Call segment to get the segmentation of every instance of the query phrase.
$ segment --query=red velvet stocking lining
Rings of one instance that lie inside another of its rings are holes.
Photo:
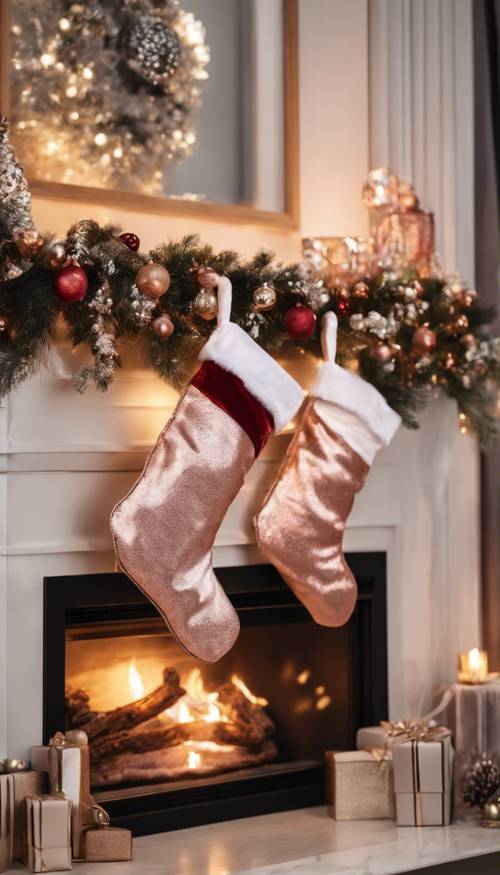
[[[247,389],[240,378],[225,370],[213,361],[206,360],[191,380],[192,384],[215,404],[235,420],[246,433],[254,445],[257,456],[265,445],[273,428],[273,417]]]

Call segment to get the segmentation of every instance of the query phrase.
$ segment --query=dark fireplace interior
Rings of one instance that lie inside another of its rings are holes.
[[[241,634],[233,650],[215,665],[204,665],[183,651],[140,591],[122,574],[80,575],[45,579],[44,682],[44,741],[62,727],[86,729],[91,737],[91,782],[94,795],[110,812],[113,824],[131,827],[137,835],[322,802],[324,750],[352,748],[357,728],[387,717],[387,677],[385,553],[349,555],[348,559],[360,589],[356,609],[348,625],[335,630],[316,625],[271,565],[258,565],[215,570],[241,618]]]

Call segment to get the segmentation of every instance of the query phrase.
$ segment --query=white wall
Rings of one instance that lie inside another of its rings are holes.
[[[137,475],[147,451],[175,401],[175,394],[131,359],[106,397],[90,392],[81,398],[45,371],[13,395],[0,413],[0,753],[19,754],[41,738],[42,576],[114,568],[107,519],[112,505]],[[477,561],[477,474],[474,444],[458,435],[451,406],[438,402],[425,417],[421,433],[401,432],[387,451],[381,453],[355,506],[346,534],[347,550],[384,549],[388,551],[390,688],[391,713],[397,717],[420,710],[434,683],[452,675],[456,650],[476,644],[478,632]],[[376,128],[367,72],[377,50],[373,35],[375,7],[370,0],[370,28],[367,0],[301,0],[300,47],[301,181],[303,233],[353,234],[366,231],[366,218],[359,191],[367,171]],[[40,227],[65,230],[72,221],[83,216],[115,220],[139,234],[146,245],[195,230],[217,247],[236,247],[248,255],[263,244],[273,247],[281,259],[296,259],[300,253],[300,234],[264,230],[257,226],[227,226],[184,219],[118,213],[99,206],[36,201],[35,214]],[[278,466],[290,436],[281,435],[271,441],[227,515],[217,539],[215,561],[219,564],[258,560],[249,522]],[[456,193],[473,172],[470,153],[448,181]],[[307,386],[315,365],[302,363],[298,375]],[[447,228],[457,228],[455,204],[445,210]],[[457,115],[470,113],[470,106],[462,107],[458,93]],[[441,65],[446,72],[452,52]],[[426,205],[435,207],[431,191]],[[8,633],[1,626],[7,616]],[[441,156],[442,140],[435,147]]]

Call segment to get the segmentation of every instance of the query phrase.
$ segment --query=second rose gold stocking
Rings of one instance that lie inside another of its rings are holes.
[[[342,547],[345,525],[357,493],[362,487],[376,452],[391,440],[400,423],[400,417],[390,408],[377,390],[358,376],[334,364],[337,321],[333,312],[324,317],[322,339],[326,361],[321,368],[292,440],[277,478],[254,521],[259,549],[274,565],[317,622],[326,626],[340,626],[348,620],[356,603],[356,582],[346,562]]]

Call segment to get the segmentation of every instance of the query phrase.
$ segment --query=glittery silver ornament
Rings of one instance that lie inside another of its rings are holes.
[[[197,294],[193,302],[193,311],[196,316],[208,321],[213,320],[217,314],[217,297],[213,291],[204,289]]]
[[[173,75],[179,65],[181,54],[180,39],[175,31],[162,17],[154,15],[137,15],[132,20],[127,29],[124,40],[124,52],[127,65],[130,69],[144,80],[154,86],[160,86]]]
[[[253,299],[254,309],[259,312],[270,310],[275,306],[277,298],[276,292],[272,284],[265,282],[264,284],[256,289],[253,294]]]

